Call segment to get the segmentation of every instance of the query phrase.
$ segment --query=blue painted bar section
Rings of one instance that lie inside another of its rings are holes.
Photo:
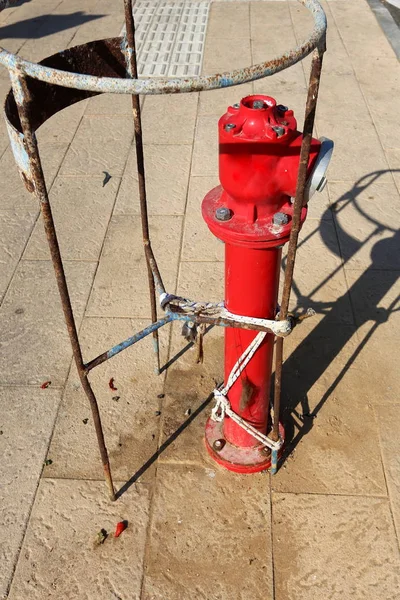
[[[146,337],[163,326],[175,319],[173,319],[169,313],[165,318],[161,319],[155,323],[153,323],[139,332],[128,338],[119,344],[110,349],[107,353],[107,359],[111,358],[125,349],[133,345]]]
[[[270,473],[273,475],[275,475],[277,471],[278,459],[278,450],[271,450],[271,464]]]

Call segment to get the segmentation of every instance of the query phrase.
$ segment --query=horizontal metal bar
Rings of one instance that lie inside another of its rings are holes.
[[[270,76],[295,64],[310,54],[315,48],[324,46],[327,25],[325,13],[317,0],[297,0],[311,12],[314,19],[314,27],[309,38],[280,56],[259,64],[228,72],[206,76],[170,79],[166,78],[136,79],[109,77],[102,77],[60,70],[27,61],[0,47],[0,63],[11,71],[17,71],[28,76],[54,85],[101,93],[139,94],[146,95],[150,94],[181,93],[209,90],[233,86]]]
[[[205,311],[200,313],[192,312],[175,312],[167,308],[165,317],[152,324],[103,353],[84,365],[85,371],[87,372],[143,339],[156,330],[173,321],[194,322],[198,324],[208,324],[218,326],[270,332],[276,335],[285,337],[290,334],[292,329],[290,323],[285,321],[274,321],[266,319],[262,319],[243,317],[228,312],[223,307],[219,307],[219,311],[214,314],[208,314]]]
[[[174,315],[168,314],[164,318],[152,324],[120,343],[110,349],[84,365],[86,373],[95,367],[101,364],[107,360],[118,354],[125,349],[133,345],[147,336],[175,319]]]

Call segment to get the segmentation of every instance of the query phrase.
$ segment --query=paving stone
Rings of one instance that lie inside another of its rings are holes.
[[[285,401],[283,416],[286,425],[287,443],[286,456],[291,452],[290,457],[284,461],[279,473],[271,480],[274,491],[296,493],[344,494],[366,496],[386,496],[386,485],[381,460],[376,422],[372,406],[365,403],[358,393],[358,387],[354,386],[355,378],[351,381],[346,379],[338,385],[327,388],[317,385],[300,397],[293,386],[285,394],[291,398],[292,407],[297,397],[298,405],[290,410]],[[287,379],[284,383],[286,389]]]
[[[272,595],[272,575],[270,529],[270,513],[268,491],[268,480],[262,475],[256,475],[251,479],[216,468],[210,469],[182,466],[161,466],[158,471],[158,478],[150,539],[148,566],[145,576],[143,598],[147,600],[166,598],[172,600],[186,598],[195,593],[197,598],[215,598],[235,600],[242,598],[263,599]],[[227,510],[227,498],[229,498],[229,510]]]
[[[0,596],[5,599],[12,576],[32,504],[36,493],[37,485],[46,455],[48,443],[50,439],[61,394],[59,390],[51,389],[43,390],[24,387],[0,387],[0,399],[3,410],[0,420],[0,444],[2,459],[0,470],[2,483],[2,490],[0,494],[0,502],[2,518],[2,538],[0,544],[0,554],[2,566],[0,577]]]
[[[190,181],[183,240],[182,257],[182,261],[222,261],[224,258],[224,243],[217,239],[209,230],[201,214],[201,204],[205,195],[220,183],[217,177],[192,177]]]
[[[228,45],[228,40],[233,40],[236,42],[241,38],[249,39],[250,35],[249,19],[250,7],[250,3],[244,2],[223,3],[216,2],[211,4],[207,33],[207,41],[209,42],[211,38],[224,39]]]
[[[396,58],[377,57],[372,64],[370,62],[362,63],[356,63],[355,70],[362,92],[369,107],[370,112],[382,144],[385,149],[396,148],[400,147],[397,132],[400,125],[400,119],[397,111],[390,110],[391,106],[390,99],[398,96],[400,92],[400,65]],[[375,75],[371,79],[371,71]]]
[[[330,204],[329,183],[329,168],[326,175],[328,180],[328,184],[322,192],[317,192],[313,195],[308,204],[308,212],[307,219],[320,219],[330,221],[332,221],[332,213]],[[313,136],[317,137],[316,131]]]
[[[190,167],[192,151],[192,147],[188,145],[144,145],[146,180],[146,188],[149,214],[156,215],[182,215],[185,211]],[[140,214],[140,206],[137,177],[136,151],[132,146],[129,156],[123,180],[119,192],[114,214]]]
[[[33,212],[18,214],[13,210],[4,211],[0,210],[0,226],[2,233],[2,237],[0,245],[0,303],[3,297],[28,240],[35,222],[37,215]]]
[[[3,156],[7,149],[9,145],[9,141],[7,131],[4,122],[0,122],[0,156]]]
[[[381,329],[385,331],[385,336],[392,337],[396,337],[396,327],[399,323],[400,315],[396,309],[398,304],[400,289],[400,273],[395,270],[376,270],[372,269],[360,270],[355,270],[346,268],[346,276],[355,316],[356,323],[359,327],[366,323],[371,324],[378,323]]]
[[[198,94],[192,93],[191,94],[161,95],[146,98],[143,111],[143,137],[147,144],[193,144],[196,115],[198,100]]]
[[[334,75],[338,74],[349,75],[353,75],[354,73],[352,61],[343,42],[341,35],[336,26],[329,7],[330,5],[330,0],[322,5],[326,13],[328,22],[327,35],[327,51],[324,55],[323,64],[323,72],[321,82],[321,91],[325,84],[325,77],[330,74]],[[343,1],[341,0],[332,0],[335,1]]]
[[[0,312],[0,326],[2,333],[0,360],[1,382],[7,384],[40,384],[50,379],[53,385],[61,385],[65,382],[72,354],[60,302],[52,265],[49,261],[22,261],[19,265],[5,297]],[[74,262],[65,264],[66,275],[70,290],[72,304],[78,327],[82,317],[92,283],[96,264]]]
[[[92,598],[105,599],[122,597],[139,598],[143,566],[143,558],[148,517],[148,490],[143,485],[132,488],[114,504],[108,500],[104,484],[100,482],[46,480],[41,482],[20,557],[9,598],[15,600],[25,598],[42,599],[45,592],[47,598]],[[128,521],[128,527],[118,539],[113,537],[116,523],[124,519]],[[96,544],[97,534],[103,527],[109,534],[103,544]]]
[[[61,253],[64,260],[81,260],[98,261],[120,182],[120,178],[112,177],[104,187],[103,185],[104,176],[88,178],[79,178],[57,177],[50,194],[50,200],[58,235]],[[25,260],[50,260],[50,255],[43,224],[43,219],[39,218],[24,255]]]
[[[84,100],[73,105],[57,113],[48,119],[37,131],[37,137],[39,144],[39,149],[41,152],[43,145],[47,144],[51,145],[58,144],[70,144],[80,123],[88,103]],[[47,151],[44,148],[43,152]]]
[[[357,3],[333,2],[329,6],[334,18],[336,25],[339,29],[348,51],[352,56],[357,55],[363,59],[383,57],[394,58],[394,54],[393,50],[381,28],[375,16],[371,10],[362,9]],[[368,43],[367,40],[373,40],[373,43]]]
[[[359,357],[367,366],[357,385],[360,395],[374,405],[389,404],[393,405],[398,402],[400,390],[399,386],[397,352],[398,341],[396,334],[398,329],[400,316],[398,310],[399,286],[399,272],[394,270],[383,271],[368,269],[364,271],[346,269],[346,277],[358,328],[357,335],[359,346]]]
[[[388,111],[388,101],[400,93],[400,66],[398,61],[395,57],[391,58],[380,56],[373,61],[373,77],[371,77],[371,63],[366,59],[355,62],[355,72],[367,103],[372,110],[384,112],[384,106],[386,109],[386,118],[390,121],[396,117],[396,111]],[[377,121],[376,126],[380,125]]]
[[[347,181],[355,184],[360,179],[379,171],[388,171],[388,165],[372,122],[365,122],[361,128],[357,121],[349,120],[344,121],[317,119],[318,133],[333,140],[335,144],[335,148],[329,168],[329,181]],[[389,174],[383,174],[382,183],[389,179]]]
[[[332,220],[306,219],[300,232],[296,257],[296,263],[307,265],[311,268],[325,272],[334,272],[341,266],[342,262],[336,231]],[[285,256],[287,251],[288,245],[286,244],[283,251],[283,256]],[[318,263],[315,261],[318,256]]]
[[[197,119],[196,135],[194,143],[191,174],[194,176],[218,176],[218,118],[215,116],[202,116]]]
[[[344,270],[340,267],[332,271],[321,265],[315,266],[315,261],[310,263],[300,259],[296,263],[289,308],[296,314],[301,313],[310,308],[316,313],[313,317],[313,322],[325,318],[334,322],[353,324],[354,318]],[[284,279],[284,271],[282,267],[280,279],[280,297],[282,294]],[[340,313],[336,308],[336,304],[340,304]]]
[[[11,149],[8,148],[0,161],[0,172],[7,173],[7,177],[3,179],[3,191],[1,203],[1,208],[7,210],[22,209],[27,212],[37,212],[39,206],[38,201],[35,196],[27,191],[20,177]],[[56,176],[61,164],[67,150],[67,146],[63,144],[57,145],[48,146],[44,145],[40,147],[40,155],[47,189],[49,190]]]
[[[135,476],[142,481],[151,481],[153,476],[153,465],[159,437],[160,416],[156,414],[162,401],[157,396],[163,392],[164,377],[156,375],[154,371],[156,364],[151,335],[135,345],[97,367],[90,373],[90,380],[98,401],[114,480],[126,481]],[[57,421],[49,452],[54,463],[46,468],[45,477],[74,479],[103,479],[103,471],[88,401],[83,391],[75,367],[69,377]],[[85,360],[90,360],[139,331],[149,323],[127,319],[85,319],[81,329],[80,338]],[[160,330],[160,341],[163,365],[166,361],[169,333],[169,328]],[[115,392],[109,388],[110,378],[114,378]]]
[[[393,516],[398,538],[400,533],[400,455],[399,448],[400,442],[398,434],[399,430],[399,404],[389,407],[385,407],[383,411],[377,406],[376,411],[379,428],[380,442],[380,446],[382,450],[383,463],[388,487]]]
[[[350,390],[356,385],[359,390],[359,381],[367,367],[365,360],[359,355],[360,347],[356,326],[341,324],[340,328],[330,314],[322,320],[308,319],[295,328],[290,336],[285,340],[284,349],[285,363],[283,368],[284,394],[284,404],[286,413],[292,411],[312,393],[314,398],[321,394],[321,389],[332,392],[340,385],[348,384]],[[340,301],[335,304],[333,311],[337,310],[341,312]],[[312,389],[317,385],[315,395]],[[359,392],[360,400],[363,395]]]
[[[216,263],[210,262],[183,262],[181,264],[178,282],[178,287],[179,295],[197,300],[219,302],[223,299],[224,291],[224,265],[221,261]]]
[[[43,16],[43,14],[47,14],[52,12],[60,2],[60,0],[42,0],[39,2],[24,2],[18,6],[10,7],[2,13],[6,18],[7,23],[10,24],[17,23],[26,18],[29,17],[33,18],[37,16]]]
[[[217,384],[223,383],[223,330],[218,327],[209,330],[204,337],[204,361],[201,365],[197,363],[198,347],[185,341],[181,334],[181,325],[177,324],[173,329],[172,343],[162,410],[162,427],[160,463],[183,463],[198,464],[210,467],[214,464],[207,452],[204,443],[205,424],[210,415],[214,402],[212,393]]]
[[[38,62],[63,50],[69,46],[71,41],[78,29],[79,19],[77,19],[75,27],[72,20],[70,28],[66,22],[60,26],[66,29],[63,31],[54,31],[57,26],[55,16],[52,15],[39,29],[33,39],[29,39],[23,44],[18,53],[21,56],[32,62]],[[66,17],[62,17],[63,23]]]
[[[220,38],[216,37],[208,39],[204,54],[202,73],[208,75],[215,73],[229,72],[235,69],[247,67],[251,65],[251,53],[250,40],[241,37],[236,43]]]
[[[118,215],[111,219],[93,289],[87,311],[88,316],[149,318],[150,312],[147,271],[142,244],[142,238],[140,218],[132,215]],[[152,239],[152,246],[168,293],[174,293],[176,282],[181,235],[182,217],[162,216],[157,216],[150,219],[150,228]]]
[[[357,387],[359,396],[363,398],[373,406],[392,405],[398,403],[399,393],[398,370],[398,363],[396,357],[398,343],[393,334],[393,330],[389,327],[384,327],[379,321],[375,324],[365,323],[357,329],[356,336],[358,341],[357,362],[363,362],[365,366],[362,374],[355,383]],[[391,334],[388,338],[387,333]]]
[[[162,420],[162,451],[160,462],[173,462],[210,463],[203,443],[205,423],[210,413],[213,402],[211,396],[213,389],[223,380],[223,329],[219,327],[210,328],[204,337],[204,363],[197,364],[198,347],[188,343],[181,335],[182,323],[175,323],[172,331],[170,357],[168,364]],[[224,267],[222,263],[181,263],[178,287],[178,294],[196,300],[219,301],[223,298],[224,276]]]
[[[106,16],[102,16],[99,10],[99,18],[95,18],[96,15],[91,14],[93,20],[89,20],[81,25],[75,35],[70,42],[69,47],[80,45],[94,40],[110,38],[119,36],[122,27],[124,23],[124,19],[123,15],[117,12]]]
[[[84,117],[78,129],[61,168],[60,174],[64,176],[92,176],[99,175],[104,171],[109,172],[112,176],[117,177],[122,175],[126,160],[133,137],[133,126],[132,119],[127,117],[104,116],[98,117]]]
[[[348,598],[374,600],[377,596],[386,600],[393,600],[397,597],[400,583],[398,572],[400,564],[397,545],[387,499],[291,494],[273,494],[273,527],[276,600],[314,600],[322,595],[331,599]]]
[[[326,119],[333,121],[347,120],[352,119],[363,123],[370,122],[370,115],[358,83],[355,76],[352,74],[334,73],[328,72],[323,74],[318,101],[318,106],[317,113],[320,120]]]
[[[385,174],[377,173],[352,186],[344,183],[330,183],[330,192],[336,226],[341,252],[346,268],[357,269],[367,268],[372,269],[400,269],[400,263],[397,251],[398,245],[398,237],[397,230],[400,225],[400,198],[396,187],[391,183],[383,183],[382,179],[386,182]]]
[[[113,4],[105,2],[101,0],[85,0],[85,4],[84,6],[86,14],[97,13],[107,13],[112,12]],[[53,11],[54,14],[63,14],[61,15],[69,14],[73,11],[79,11],[82,7],[82,3],[78,0],[63,0],[62,3],[58,2],[57,7]],[[121,11],[121,7],[119,5],[119,11]]]
[[[86,115],[126,115],[132,117],[132,101],[131,96],[124,94],[107,94],[103,93],[91,98],[89,101],[87,106]]]
[[[386,150],[386,157],[388,162],[390,166],[390,171],[400,193],[400,148],[398,149],[392,149]]]
[[[287,2],[282,2],[278,10],[276,5],[270,2],[249,2],[250,18],[250,36],[252,40],[257,39],[263,40],[266,49],[270,43],[272,49],[274,42],[279,38],[284,37],[287,45],[286,50],[294,46],[295,41],[289,6]],[[274,53],[266,57],[265,60],[274,56],[278,56],[279,50],[273,51]],[[285,35],[280,34],[285,30]]]

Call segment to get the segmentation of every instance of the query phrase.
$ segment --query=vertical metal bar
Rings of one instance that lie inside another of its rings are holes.
[[[80,380],[90,404],[105,477],[111,499],[115,501],[115,493],[98,405],[85,370],[74,317],[56,233],[36,139],[29,117],[29,107],[30,99],[25,77],[15,71],[10,73],[11,82],[24,137],[24,144],[29,159],[33,181],[32,181],[34,193],[39,200],[46,234],[49,246],[65,319],[76,365]]]
[[[143,241],[148,273],[148,277],[151,308],[151,317],[154,324],[157,320],[157,307],[155,285],[153,273],[149,259],[154,258],[151,248],[149,230],[144,160],[140,100],[138,95],[132,95],[132,104],[134,125],[139,194],[141,215]],[[126,31],[127,53],[127,69],[130,76],[136,80],[138,77],[135,34],[135,26],[132,7],[132,0],[124,0]],[[158,329],[153,332],[153,341],[157,362],[157,374],[160,374],[160,361],[159,338]]]
[[[304,193],[306,185],[308,164],[316,109],[323,57],[325,46],[314,50],[313,54],[306,106],[299,167],[294,206],[291,232],[289,242],[280,312],[280,319],[287,319],[298,240],[301,222],[301,213],[304,202]],[[274,402],[274,418],[273,429],[270,436],[275,442],[279,437],[279,424],[281,393],[283,353],[283,338],[276,339]],[[275,469],[271,469],[272,473],[276,472],[276,464]]]

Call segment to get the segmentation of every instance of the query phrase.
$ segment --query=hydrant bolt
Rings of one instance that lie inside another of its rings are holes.
[[[217,451],[218,451],[222,450],[225,444],[225,440],[223,439],[216,439],[213,444],[213,448]]]
[[[280,137],[285,134],[285,129],[283,127],[279,126],[274,126],[273,129],[276,133],[278,137]]]
[[[288,107],[283,105],[278,105],[277,108],[279,111],[284,113],[288,111]]]
[[[234,109],[238,109],[240,108],[240,104],[239,103],[235,103],[234,105],[233,103],[233,107]]]
[[[282,226],[288,224],[289,220],[289,216],[287,214],[280,212],[278,212],[274,214],[273,219],[273,224],[277,226]]]
[[[233,123],[229,123],[224,126],[225,131],[229,131],[235,128],[237,126]]]
[[[231,219],[232,218],[232,214],[230,209],[226,207],[220,207],[216,210],[215,215],[216,219],[220,221],[227,221]]]

